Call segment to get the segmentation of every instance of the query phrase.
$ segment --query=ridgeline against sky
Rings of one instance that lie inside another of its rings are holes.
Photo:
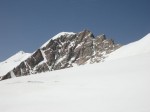
[[[148,0],[105,0],[0,0],[0,61],[2,61],[14,54],[20,50],[28,52],[32,52],[42,45],[46,41],[51,37],[58,33],[63,31],[72,32],[78,32],[84,29],[88,29],[95,33],[95,35],[101,34],[105,34],[109,37],[115,39],[118,43],[125,44],[130,42],[135,41],[144,36],[150,32],[150,22],[149,24],[150,16],[149,12],[150,10],[150,1]]]

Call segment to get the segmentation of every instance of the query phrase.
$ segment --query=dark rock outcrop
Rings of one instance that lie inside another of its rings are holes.
[[[107,39],[105,35],[100,35],[95,38],[92,32],[88,31],[89,30],[85,30],[83,31],[78,33],[72,34],[66,33],[61,35],[54,39],[53,38],[44,46],[39,49],[35,52],[29,58],[22,62],[16,67],[5,75],[1,77],[1,80],[5,80],[6,79],[11,78],[11,74],[13,71],[13,74],[17,77],[21,76],[34,74],[48,71],[57,70],[72,67],[75,65],[83,65],[87,63],[95,63],[103,61],[105,59],[106,55],[112,52],[120,47],[120,45],[119,44],[115,44],[113,40],[111,39]]]

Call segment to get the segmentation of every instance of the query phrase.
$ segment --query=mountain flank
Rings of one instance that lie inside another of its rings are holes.
[[[105,35],[103,34],[95,37],[92,32],[88,30],[85,30],[78,33],[66,32],[62,32],[53,37],[44,44],[25,60],[21,62],[21,63],[6,74],[1,77],[1,80],[3,80],[14,77],[15,75],[16,77],[34,74],[49,71],[58,70],[71,67],[76,66],[87,64],[91,64],[100,62],[104,61],[108,54],[114,51],[119,48],[120,48],[120,45],[115,43],[112,39],[107,39]]]

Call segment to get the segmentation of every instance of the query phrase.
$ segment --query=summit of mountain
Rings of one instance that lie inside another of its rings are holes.
[[[17,77],[21,76],[34,74],[49,71],[59,70],[62,69],[80,65],[96,63],[104,61],[108,54],[114,51],[119,48],[120,48],[120,45],[115,43],[114,40],[106,38],[107,37],[103,34],[95,37],[94,35],[90,30],[85,30],[77,33],[69,32],[63,32],[59,33],[53,37],[52,37],[31,55],[26,59],[20,62],[21,63],[17,66],[16,66],[6,74],[2,76],[2,80],[10,78],[12,73]]]

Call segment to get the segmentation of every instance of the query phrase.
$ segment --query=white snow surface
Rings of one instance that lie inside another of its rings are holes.
[[[88,65],[61,70],[43,73],[41,74],[22,77],[15,78],[6,80],[0,82],[0,91],[1,89],[0,96],[0,110],[3,112],[64,112],[150,112],[150,68],[149,70],[150,62],[150,52],[149,54],[139,55],[127,58],[104,62],[103,63]]]
[[[67,35],[66,36],[70,35],[74,35],[76,33],[70,32],[61,32],[59,33],[50,39],[39,48],[41,48],[45,47],[50,41],[51,40],[57,39],[58,38],[63,35]]]
[[[26,53],[23,51],[19,51],[19,52],[12,56],[6,60],[2,62],[0,62],[0,76],[1,76],[5,75],[15,67],[20,64],[20,63],[28,58],[31,54],[30,53]]]
[[[137,50],[140,46],[137,45],[143,45],[147,48],[149,45],[148,43],[149,39],[143,38],[143,39],[137,42],[138,44],[133,43],[126,46],[126,52],[132,48],[133,52],[138,52],[133,55],[122,55],[114,60],[109,60],[101,63],[84,65],[85,66],[76,67],[60,70],[54,71],[33,75],[21,77],[5,80],[0,82],[0,111],[3,112],[150,112],[150,58],[150,52],[138,51]]]
[[[146,35],[146,36],[139,40],[135,42],[125,45],[122,47],[111,53],[110,54],[106,60],[110,60],[115,59],[122,58],[130,56],[132,56],[136,55],[150,52],[150,33]]]

